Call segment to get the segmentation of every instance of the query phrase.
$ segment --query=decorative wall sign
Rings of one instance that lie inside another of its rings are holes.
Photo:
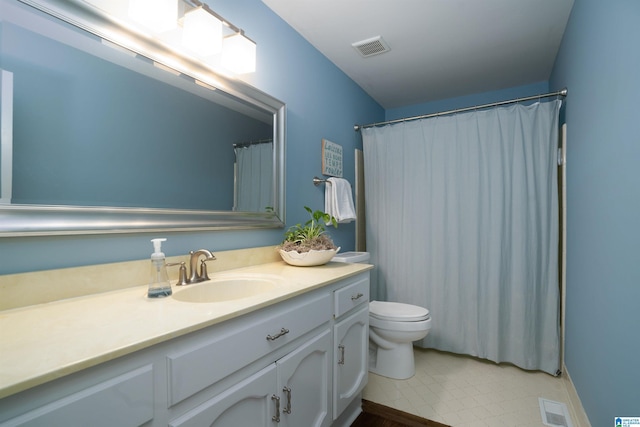
[[[343,163],[342,146],[325,139],[322,139],[322,174],[337,177],[343,177]]]

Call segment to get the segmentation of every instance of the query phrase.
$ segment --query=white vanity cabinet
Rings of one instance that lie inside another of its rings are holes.
[[[235,426],[270,426],[277,425],[294,427],[298,426],[321,427],[330,426],[332,421],[330,407],[331,330],[327,328],[289,354],[171,422],[169,427],[197,427],[208,425],[216,427]]]
[[[295,295],[275,303],[60,378],[0,400],[0,426],[110,426],[181,427],[210,425],[220,427],[234,426],[310,427],[347,426],[359,414],[361,392],[367,380],[369,271],[361,271],[356,274]]]

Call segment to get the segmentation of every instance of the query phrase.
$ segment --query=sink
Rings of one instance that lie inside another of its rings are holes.
[[[188,302],[198,302],[202,303],[223,302],[255,296],[275,289],[282,284],[282,278],[276,276],[256,275],[232,275],[234,276],[215,277],[208,281],[196,284],[188,285],[182,289],[178,290],[173,293],[173,298],[179,301]]]

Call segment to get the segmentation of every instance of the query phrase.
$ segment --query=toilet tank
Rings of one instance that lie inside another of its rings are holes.
[[[337,262],[348,263],[368,263],[370,259],[370,254],[367,252],[358,252],[352,251],[350,252],[338,253],[333,257],[331,261]]]

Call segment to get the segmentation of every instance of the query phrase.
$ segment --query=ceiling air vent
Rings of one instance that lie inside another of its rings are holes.
[[[364,57],[368,57],[384,53],[390,50],[390,49],[386,42],[382,38],[381,36],[377,36],[369,39],[353,43],[352,46]]]

